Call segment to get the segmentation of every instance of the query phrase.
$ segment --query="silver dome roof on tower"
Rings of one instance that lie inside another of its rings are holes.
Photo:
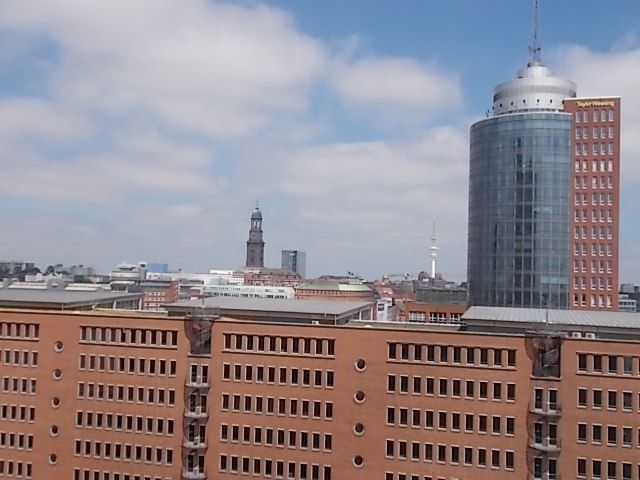
[[[528,66],[518,71],[517,78],[500,84],[494,89],[493,106],[493,115],[531,111],[560,111],[564,110],[563,99],[576,97],[576,84],[572,81],[555,76],[550,68],[542,66],[539,62],[535,61]]]

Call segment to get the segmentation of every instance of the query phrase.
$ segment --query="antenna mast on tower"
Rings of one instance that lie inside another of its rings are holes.
[[[533,0],[533,23],[531,43],[529,47],[530,59],[528,67],[540,65],[541,61],[541,48],[538,41],[539,19],[539,0]]]
[[[438,251],[439,249],[436,245],[436,222],[434,217],[433,226],[431,240],[431,246],[429,247],[431,260],[431,278],[435,280],[436,274],[436,259],[438,255]]]

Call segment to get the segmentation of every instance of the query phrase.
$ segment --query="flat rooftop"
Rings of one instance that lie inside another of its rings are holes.
[[[341,301],[330,300],[273,299],[230,297],[208,297],[203,300],[188,300],[167,304],[166,307],[189,308],[218,308],[222,310],[233,310],[260,311],[276,313],[296,313],[328,315],[343,315],[353,311],[372,307],[372,302]]]
[[[483,322],[531,324],[541,326],[607,328],[630,329],[640,329],[640,313],[632,313],[607,311],[603,312],[597,311],[564,310],[520,308],[490,307],[474,306],[469,308],[462,316],[462,321],[468,324],[477,321]]]
[[[32,307],[62,309],[71,309],[84,306],[89,306],[103,304],[108,302],[134,300],[139,298],[141,294],[135,294],[122,292],[96,291],[76,291],[49,289],[0,289],[0,307],[12,308],[23,307]]]
[[[366,292],[368,293],[373,292],[369,286],[362,284],[347,284],[339,283],[341,284],[331,283],[305,283],[295,288],[299,290],[313,290],[334,291],[357,292]]]
[[[188,315],[199,311],[211,310],[223,317],[227,317],[252,321],[263,321],[279,323],[307,323],[330,324],[344,324],[351,319],[366,319],[370,318],[373,306],[371,302],[287,299],[273,299],[234,297],[206,297],[205,299],[189,300],[164,305],[170,316]]]

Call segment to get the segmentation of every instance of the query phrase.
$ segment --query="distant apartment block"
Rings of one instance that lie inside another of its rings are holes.
[[[216,284],[208,284],[203,287],[203,296],[209,296],[255,298],[269,298],[290,299],[294,299],[294,291],[293,287],[283,286],[268,286],[246,285]]]
[[[348,283],[339,281],[315,280],[300,285],[295,288],[295,297],[298,299],[313,299],[336,300],[345,300],[375,302],[375,292],[367,284],[352,282]]]

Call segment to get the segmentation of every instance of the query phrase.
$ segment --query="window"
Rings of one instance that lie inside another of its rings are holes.
[[[601,461],[599,460],[592,460],[592,477],[598,478],[601,477],[602,471],[601,465]]]
[[[506,396],[508,401],[515,401],[516,389],[516,385],[512,383],[508,383],[507,386]]]
[[[581,477],[586,477],[586,459],[584,458],[578,458],[577,460],[577,464],[576,471],[577,475]]]
[[[514,469],[514,452],[512,451],[506,451],[505,454],[505,468],[508,469]]]
[[[479,395],[480,399],[487,399],[488,389],[488,382],[484,381],[481,381],[479,382],[480,386],[480,391]]]
[[[515,418],[513,417],[507,417],[506,420],[506,433],[507,435],[511,435],[515,434]]]
[[[577,430],[577,440],[580,442],[586,442],[587,436],[587,424],[585,423],[578,423]]]
[[[598,409],[602,407],[602,392],[603,391],[594,389],[593,392],[593,408],[598,408]]]
[[[617,365],[618,361],[618,357],[614,355],[610,355],[609,357],[608,355],[608,373],[611,374],[616,374],[618,373],[618,369]]]
[[[493,399],[496,400],[500,400],[502,396],[502,383],[500,382],[494,382],[493,385]]]

